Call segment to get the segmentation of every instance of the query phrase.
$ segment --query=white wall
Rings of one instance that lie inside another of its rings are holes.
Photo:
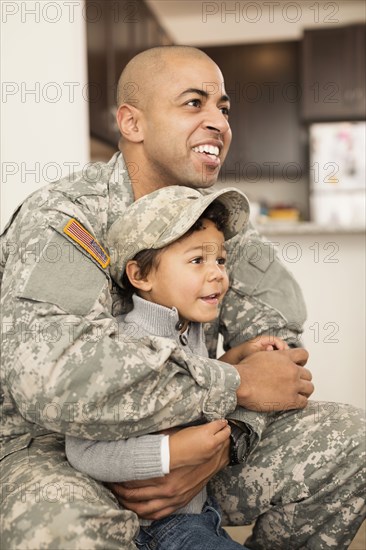
[[[28,0],[15,2],[1,1],[1,60],[2,92],[1,115],[2,119],[1,142],[1,227],[5,225],[7,218],[22,199],[35,189],[66,174],[74,169],[81,169],[89,161],[89,138],[87,92],[87,69],[85,20],[83,15],[84,1],[68,2],[36,2]]]
[[[296,235],[268,235],[270,241],[279,243],[278,248],[279,255],[287,267],[295,276],[303,291],[308,311],[303,338],[304,345],[310,354],[308,365],[313,374],[315,387],[314,399],[349,403],[364,408],[365,404],[365,247],[365,237],[361,234],[327,234]]]

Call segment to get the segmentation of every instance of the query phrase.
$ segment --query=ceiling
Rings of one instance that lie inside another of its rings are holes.
[[[262,2],[236,1],[218,1],[210,2],[202,0],[145,0],[172,38],[174,43],[201,46],[243,43],[266,42],[284,40],[297,40],[301,38],[304,28],[328,27],[366,21],[366,4],[364,0],[338,0],[333,2],[325,0],[315,2],[311,0],[299,0],[295,2],[273,1]]]

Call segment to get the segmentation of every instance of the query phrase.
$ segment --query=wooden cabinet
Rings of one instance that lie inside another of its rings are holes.
[[[232,144],[220,176],[223,181],[236,181],[243,180],[255,182],[261,180],[273,181],[276,177],[297,183],[306,172],[305,164],[306,152],[300,118],[300,103],[301,93],[299,77],[300,42],[277,42],[279,43],[256,44],[205,48],[206,53],[218,64],[223,73],[227,92],[231,99],[230,122],[233,134]]]
[[[302,87],[303,91],[302,108],[302,116],[305,121],[327,121],[365,119],[365,73],[366,61],[365,52],[366,48],[365,39],[366,25],[358,24],[345,27],[305,31],[302,49]]]
[[[143,0],[86,0],[85,13],[87,28],[88,74],[88,90],[85,98],[89,101],[90,123],[90,129],[91,135],[115,147],[118,143],[119,133],[115,120],[116,104],[116,90],[119,77],[124,67],[132,57],[141,51],[155,46],[172,44],[170,37],[161,26]]]

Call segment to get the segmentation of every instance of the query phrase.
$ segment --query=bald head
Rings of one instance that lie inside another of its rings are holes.
[[[138,54],[128,63],[122,72],[118,82],[117,93],[117,107],[124,103],[130,104],[140,108],[144,107],[152,91],[171,69],[172,65],[180,60],[209,60],[213,63],[209,56],[199,49],[187,46],[163,46],[149,49]]]

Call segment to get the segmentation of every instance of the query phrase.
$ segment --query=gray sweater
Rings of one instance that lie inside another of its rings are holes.
[[[71,465],[76,469],[85,473],[98,480],[105,482],[119,482],[131,480],[145,479],[163,476],[161,457],[161,442],[164,436],[159,434],[155,434],[114,441],[95,441],[66,436],[66,455]],[[133,336],[135,340],[151,335],[173,339],[185,352],[207,357],[208,355],[204,340],[203,326],[199,323],[190,323],[188,330],[180,334],[181,327],[177,310],[168,308],[142,299],[134,294],[133,299],[133,310],[126,315],[117,318],[123,332],[131,323],[134,329]],[[193,498],[188,505],[181,509],[176,513],[200,513],[207,496],[205,488]]]

